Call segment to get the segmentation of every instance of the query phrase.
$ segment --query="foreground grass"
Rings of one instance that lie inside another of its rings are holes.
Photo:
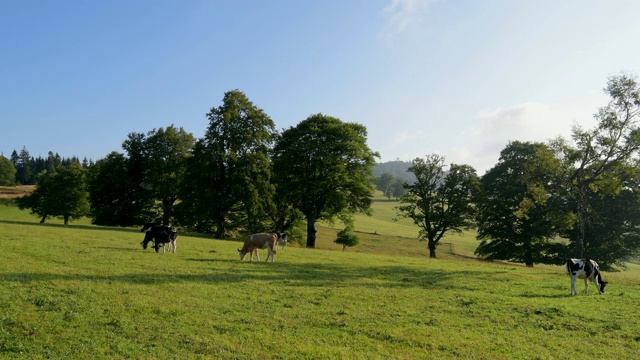
[[[593,293],[569,297],[569,280],[559,267],[537,267],[533,269],[513,265],[484,263],[473,260],[434,260],[421,257],[306,249],[293,247],[279,251],[274,264],[240,262],[236,250],[240,243],[179,236],[177,254],[157,254],[138,245],[143,236],[135,229],[106,229],[85,225],[38,224],[35,220],[7,219],[13,210],[0,210],[0,231],[3,235],[3,257],[0,268],[0,358],[93,358],[350,359],[476,358],[481,359],[555,359],[575,356],[576,352],[595,358],[636,359],[640,353],[640,327],[637,300],[640,295],[637,270],[603,275],[610,284],[604,297]]]

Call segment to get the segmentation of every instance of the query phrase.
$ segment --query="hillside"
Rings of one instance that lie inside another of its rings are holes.
[[[412,173],[408,172],[408,168],[411,166],[411,162],[397,161],[389,161],[391,162],[378,163],[374,166],[373,171],[374,176],[378,177],[384,173],[388,173],[396,177],[404,180],[409,183],[415,182],[416,178]]]

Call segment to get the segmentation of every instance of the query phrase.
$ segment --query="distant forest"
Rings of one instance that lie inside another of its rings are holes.
[[[397,160],[383,163],[377,163],[373,169],[373,173],[376,178],[380,177],[382,174],[386,173],[390,174],[394,177],[403,180],[408,183],[413,183],[417,180],[414,174],[410,172],[408,172],[408,168],[411,166],[411,162],[406,162]]]

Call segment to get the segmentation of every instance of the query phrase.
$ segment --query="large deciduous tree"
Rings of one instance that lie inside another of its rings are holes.
[[[640,129],[639,125],[640,107],[640,87],[636,77],[628,74],[620,74],[609,78],[604,90],[611,98],[610,103],[599,109],[595,117],[598,122],[597,126],[591,131],[586,131],[579,127],[575,127],[573,131],[573,138],[575,146],[562,145],[564,156],[570,168],[569,181],[572,186],[572,192],[577,214],[576,230],[571,239],[574,249],[574,256],[580,258],[584,257],[585,249],[585,233],[594,216],[598,216],[588,204],[588,192],[595,188],[603,196],[608,189],[618,190],[619,186],[601,186],[617,181],[615,177],[607,176],[614,167],[626,165],[637,153],[640,148]]]
[[[481,178],[482,192],[478,202],[478,238],[481,242],[475,253],[482,258],[493,260],[506,260],[525,263],[527,267],[531,267],[536,263],[557,263],[564,258],[564,246],[552,241],[556,235],[570,227],[574,218],[568,208],[562,195],[566,189],[562,178],[563,172],[562,164],[551,149],[543,143],[511,142],[501,152],[499,162]]]
[[[47,216],[51,216],[61,218],[67,224],[71,221],[76,220],[86,215],[89,210],[89,205],[88,194],[86,190],[85,177],[85,169],[76,163],[72,163],[68,166],[60,167],[53,173],[46,172],[39,175],[37,185],[33,193],[24,197],[18,199],[18,204],[21,209],[30,207],[32,214],[42,217],[41,222],[44,222]]]
[[[443,157],[433,153],[424,159],[420,158],[414,159],[408,171],[414,174],[417,180],[413,183],[404,185],[407,192],[400,197],[400,204],[396,209],[400,217],[411,218],[419,228],[419,240],[427,240],[430,257],[436,259],[436,248],[443,236],[450,232],[459,233],[463,230],[471,228],[474,224],[474,211],[473,202],[479,188],[479,180],[474,169],[467,165],[452,164],[446,169]]]
[[[162,221],[164,225],[170,225],[173,213],[172,207],[178,199],[178,195],[179,183],[183,177],[185,166],[185,160],[190,154],[194,144],[194,138],[192,134],[188,133],[182,128],[176,128],[172,125],[164,129],[152,130],[147,135],[144,146],[147,159],[146,164],[145,179],[145,183],[151,190],[153,198],[160,202],[162,206]]]
[[[373,194],[372,171],[377,154],[371,151],[366,143],[367,132],[363,125],[343,122],[339,119],[321,114],[317,114],[309,117],[297,125],[284,131],[275,146],[273,159],[274,175],[278,193],[283,197],[284,202],[292,206],[303,214],[307,223],[307,232],[306,247],[314,249],[316,241],[316,232],[315,225],[317,221],[334,219],[341,216],[346,217],[354,213],[369,213]]]
[[[204,137],[197,145],[186,171],[189,180],[184,185],[197,183],[198,188],[207,190],[197,195],[188,188],[182,187],[183,200],[198,198],[191,209],[182,208],[181,213],[190,215],[201,224],[204,220],[195,213],[203,210],[215,224],[215,236],[219,238],[224,237],[230,214],[239,215],[237,219],[242,220],[245,230],[250,231],[262,230],[263,222],[268,219],[267,210],[272,199],[274,190],[270,181],[271,173],[269,154],[276,134],[274,122],[263,110],[255,106],[241,91],[234,90],[225,93],[221,106],[212,108],[208,114],[209,124]]]
[[[142,186],[143,177],[142,170],[136,161],[117,152],[113,152],[98,161],[88,169],[88,186],[91,206],[90,215],[93,224],[107,226],[131,226],[145,223],[156,216],[153,211],[154,201],[151,190]]]

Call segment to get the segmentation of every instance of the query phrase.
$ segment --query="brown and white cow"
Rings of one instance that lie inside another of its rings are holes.
[[[604,288],[607,283],[603,280],[599,269],[599,265],[593,260],[585,259],[569,259],[566,263],[566,270],[571,278],[571,295],[576,295],[577,293],[575,285],[577,279],[584,279],[585,287],[585,293],[587,293],[588,281],[594,282],[598,291],[602,295],[604,292]]]
[[[271,257],[273,263],[275,260],[275,255],[278,242],[281,244],[286,244],[286,234],[282,233],[259,233],[250,235],[246,238],[242,249],[237,249],[241,260],[244,260],[245,256],[250,253],[250,260],[252,263],[254,252],[256,255],[259,262],[259,255],[257,250],[266,248],[268,251],[266,262]]]

